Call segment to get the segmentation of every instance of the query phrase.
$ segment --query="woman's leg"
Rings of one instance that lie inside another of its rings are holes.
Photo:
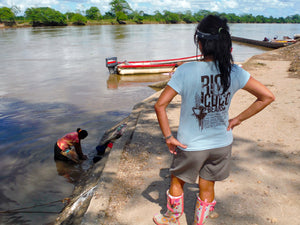
[[[214,187],[215,181],[209,181],[202,178],[199,178],[199,195],[200,199],[204,201],[207,200],[207,202],[213,202],[213,201],[215,197]]]
[[[174,225],[179,224],[179,219],[181,215],[182,215],[184,210],[183,189],[184,182],[178,178],[172,175],[171,180],[171,184],[170,188],[167,192],[167,211],[166,213],[162,215],[160,214],[156,214],[153,218],[154,222],[159,225]]]
[[[171,185],[169,190],[169,194],[172,196],[177,197],[182,195],[183,193],[183,187],[185,183],[185,182],[178,178],[173,175],[171,175]]]
[[[54,147],[54,159],[57,160],[68,161],[72,161],[77,163],[80,162],[76,159],[78,159],[77,153],[73,150],[67,151],[70,153],[64,152],[58,147],[57,142]],[[69,158],[67,156],[69,155]],[[72,157],[70,157],[71,156],[72,154]]]
[[[209,215],[209,213],[213,211],[215,206],[216,202],[214,199],[215,194],[214,193],[214,186],[215,182],[213,181],[209,181],[202,178],[199,178],[199,195],[197,198],[194,220],[194,225],[202,225],[206,222],[205,221]]]

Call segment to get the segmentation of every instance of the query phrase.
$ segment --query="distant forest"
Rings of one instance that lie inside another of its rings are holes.
[[[143,11],[132,10],[132,9],[126,0],[113,0],[110,2],[111,10],[102,14],[97,7],[91,7],[85,11],[81,11],[62,13],[49,7],[27,8],[23,16],[18,16],[21,11],[16,5],[10,8],[6,7],[0,7],[0,23],[3,23],[7,26],[12,26],[26,24],[33,26],[56,26],[75,25],[98,24],[123,24],[164,23],[168,24],[187,23],[196,23],[202,20],[206,15],[211,14],[218,15],[227,19],[229,23],[300,23],[300,15],[298,14],[285,17],[286,18],[281,17],[277,18],[270,16],[269,18],[262,15],[253,16],[252,14],[247,14],[237,15],[233,13],[225,13],[213,12],[206,10],[200,10],[197,12],[193,13],[189,10],[184,12],[171,12],[166,10],[162,12],[156,10],[152,15],[148,14]]]

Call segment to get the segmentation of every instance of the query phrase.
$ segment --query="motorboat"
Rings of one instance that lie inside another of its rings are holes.
[[[179,64],[186,62],[195,61],[201,59],[201,55],[196,55],[196,56],[168,59],[161,60],[139,61],[126,61],[118,62],[117,57],[114,57],[106,58],[106,66],[109,70],[110,74],[128,75],[145,74],[155,74],[170,73],[174,72]]]

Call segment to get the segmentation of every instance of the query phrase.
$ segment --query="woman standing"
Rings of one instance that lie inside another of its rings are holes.
[[[196,205],[194,223],[198,225],[204,224],[205,220],[216,204],[214,188],[215,182],[223,180],[229,176],[231,152],[233,138],[232,129],[257,113],[274,101],[275,97],[265,86],[256,80],[247,72],[238,66],[233,64],[233,59],[231,54],[232,44],[227,21],[217,16],[209,15],[202,20],[198,25],[194,35],[195,43],[203,55],[203,60],[182,64],[176,71],[155,105],[156,114],[169,151],[174,155],[170,170],[171,174],[171,185],[167,193],[167,212],[163,215],[158,214],[153,217],[155,224],[179,224],[178,219],[183,214],[183,187],[186,182],[194,184],[199,176],[199,194]],[[229,119],[228,112],[232,96],[240,89],[244,89],[257,98],[250,106],[234,118]],[[169,125],[166,109],[169,104],[177,94],[181,95],[182,102],[177,139],[172,135]]]
[[[61,138],[55,143],[54,150],[54,159],[59,160],[69,161],[71,160],[77,163],[81,162],[78,160],[86,160],[87,156],[82,153],[81,142],[81,140],[87,137],[89,133],[85,130],[81,130],[79,127],[76,132],[72,132],[67,134]]]

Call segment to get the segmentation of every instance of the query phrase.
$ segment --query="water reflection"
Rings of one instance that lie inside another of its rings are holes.
[[[121,26],[113,26],[113,36],[115,40],[125,39],[127,35],[131,35],[130,34],[125,26],[119,25]]]
[[[78,183],[79,179],[84,173],[85,171],[80,164],[76,164],[71,162],[66,162],[59,160],[55,160],[56,167],[58,175],[63,177],[65,178],[67,182],[74,184]]]
[[[51,37],[56,37],[64,34],[65,33],[65,29],[68,29],[68,27],[63,27],[65,26],[59,27],[53,27],[49,26],[51,27],[33,27],[31,30],[31,34],[35,36],[36,35],[40,36],[41,37],[46,37],[44,36]]]
[[[141,83],[149,83],[164,81],[168,80],[170,78],[170,74],[166,73],[167,74],[140,74],[124,76],[115,74],[110,74],[107,80],[107,88],[110,89],[118,89],[118,87],[126,87],[135,85],[135,86]]]
[[[110,89],[117,89],[119,85],[119,82],[118,77],[120,76],[113,74],[109,75],[109,76],[107,80],[107,88]]]

